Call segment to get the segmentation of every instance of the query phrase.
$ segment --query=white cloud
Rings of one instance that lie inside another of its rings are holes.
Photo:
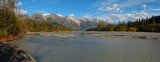
[[[17,2],[15,5],[18,7],[22,5],[24,3],[20,2]]]
[[[150,16],[154,15],[158,13],[155,11],[160,11],[160,8],[156,6],[155,7],[149,6],[145,3],[149,2],[153,3],[158,1],[156,0],[121,0],[123,1],[119,0],[105,0],[101,1],[103,0],[96,2],[96,4],[95,4],[98,10],[100,11],[97,11],[101,13],[97,15],[100,15],[96,17],[98,17],[98,19],[106,20],[104,21],[108,22],[112,22],[123,21],[130,21],[128,20],[135,21],[137,19],[144,19],[148,17],[152,17]],[[134,7],[139,6],[144,9],[141,9],[146,11],[148,12],[141,11],[139,12],[136,12],[140,10],[138,8],[138,10]],[[114,4],[117,3],[119,4]],[[145,10],[148,9],[150,10]],[[124,13],[119,13],[122,12]],[[105,11],[105,15],[104,13]],[[134,10],[135,9],[137,10]],[[125,11],[127,12],[124,12]]]
[[[93,21],[93,19],[96,19],[90,15],[86,15],[84,16],[83,16],[82,20]]]
[[[89,18],[89,19],[94,17],[90,16],[92,15],[84,15],[83,18]]]
[[[110,7],[107,7],[106,10],[108,11],[112,11],[117,9],[118,8],[118,4],[114,4]]]
[[[149,17],[151,16],[147,13],[143,11],[133,14],[126,14],[122,16],[126,16],[124,17],[128,18],[128,20],[135,21],[137,19],[144,19],[148,17]]]
[[[130,6],[139,5],[149,2],[155,2],[157,0],[128,0],[124,1],[121,1],[124,3],[120,4],[122,6],[120,7],[125,7]]]
[[[116,3],[119,3],[119,6],[120,8],[130,6],[139,5],[144,4],[148,2],[154,2],[158,0],[121,0],[123,1],[119,0],[102,0],[104,1],[101,0],[99,1],[97,1],[94,5],[99,7],[102,6],[100,7],[104,6],[108,6],[112,5]]]
[[[121,10],[118,4],[114,4],[110,6],[104,6],[104,3],[101,4],[103,5],[99,7],[98,10],[102,11],[113,12],[111,11],[118,12],[122,12],[124,10]]]
[[[121,8],[117,8],[113,11],[116,12],[120,12],[123,11],[119,9]]]
[[[55,14],[61,17],[65,17],[61,14]]]
[[[137,19],[141,19],[145,18],[150,17],[149,14],[143,11],[139,12],[138,12],[134,14],[104,14],[98,17],[97,18],[105,21],[110,23],[114,23],[115,21],[115,23],[119,21],[130,21],[128,20],[133,21],[135,21]]]
[[[147,5],[143,4],[145,5],[142,5],[143,8],[147,8]]]
[[[141,18],[145,18],[145,17],[149,16],[148,13],[147,13],[143,11],[140,12],[135,14],[135,16],[137,16]]]
[[[120,10],[120,12],[124,12],[124,10]]]
[[[45,11],[40,10],[36,10],[34,11],[40,13],[44,16],[45,16],[52,14]]]
[[[114,22],[108,14],[104,14],[102,15],[97,17],[98,19],[103,20],[109,23],[113,23]]]
[[[92,16],[91,13],[87,12],[89,13],[84,13],[83,17],[81,18],[84,20],[88,19],[86,20],[90,21],[94,21],[92,19],[96,18]]]
[[[41,15],[46,16],[52,14],[50,13],[44,13]]]
[[[75,16],[72,12],[69,16],[74,17]]]
[[[18,14],[24,15],[27,14],[27,11],[22,9],[15,10],[15,13]]]

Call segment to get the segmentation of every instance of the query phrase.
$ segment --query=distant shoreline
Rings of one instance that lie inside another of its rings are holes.
[[[128,38],[143,39],[150,39],[159,40],[160,38],[160,33],[146,32],[109,32],[101,31],[103,32],[99,31],[72,31],[68,32],[64,31],[66,32],[29,32],[26,34],[31,35],[35,35],[50,36],[65,37],[76,37],[80,35],[87,36],[91,36],[102,37],[106,37],[121,38]],[[79,34],[72,34],[74,33],[70,34],[70,32],[79,32]]]

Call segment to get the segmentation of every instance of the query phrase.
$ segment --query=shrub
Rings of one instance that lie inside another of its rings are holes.
[[[17,17],[12,9],[5,7],[4,7],[0,13],[0,28],[1,32],[0,35],[2,36],[11,35],[16,36],[22,33],[23,31],[22,27],[23,29],[23,25],[21,23],[20,19]]]
[[[4,37],[8,36],[8,34],[7,29],[0,29],[0,37]]]

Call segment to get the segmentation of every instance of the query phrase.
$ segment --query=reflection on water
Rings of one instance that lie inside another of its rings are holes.
[[[136,39],[118,38],[106,37],[88,36],[86,35],[89,33],[85,32],[63,32],[63,34],[71,34],[76,36],[74,37],[68,37],[54,36],[36,35],[27,35],[27,36],[23,38],[12,42],[14,44],[20,47],[25,50],[33,56],[34,56],[37,61],[38,62],[159,62],[160,60],[160,41],[158,40],[154,40]],[[58,34],[56,33],[50,33],[50,35],[53,34]],[[102,33],[100,32],[95,32],[98,33]],[[60,34],[61,32],[57,33]],[[104,34],[103,32],[102,34]]]

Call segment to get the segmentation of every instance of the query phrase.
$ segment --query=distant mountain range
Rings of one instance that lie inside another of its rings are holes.
[[[34,14],[33,14],[29,16],[26,15],[25,18],[34,20],[39,21],[44,21],[54,24],[60,24],[61,25],[70,27],[76,30],[85,30],[89,28],[92,28],[97,27],[98,23],[98,21],[101,21],[99,19],[95,18],[76,18],[72,16],[59,16],[55,14],[53,14],[45,15],[45,16],[41,14],[37,13],[36,13]]]

